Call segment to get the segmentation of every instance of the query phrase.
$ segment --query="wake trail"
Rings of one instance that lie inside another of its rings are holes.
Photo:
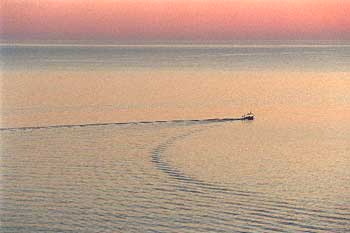
[[[200,124],[217,123],[221,122],[240,121],[245,120],[245,119],[241,117],[242,118],[219,118],[201,119],[179,120],[168,120],[146,121],[124,122],[97,123],[77,124],[50,125],[52,126],[40,126],[22,127],[18,127],[0,128],[0,131],[23,130],[33,130],[42,129],[63,128],[85,127],[107,126],[112,125],[131,125],[152,124],[164,124],[168,123],[185,124]]]

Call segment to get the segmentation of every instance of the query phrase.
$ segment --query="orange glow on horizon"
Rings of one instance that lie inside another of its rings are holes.
[[[242,39],[350,39],[350,1],[344,0],[286,0],[282,1],[274,0],[222,0],[218,1],[208,0],[98,0],[1,0],[1,23],[0,38],[11,39],[86,39],[147,40],[219,40]]]

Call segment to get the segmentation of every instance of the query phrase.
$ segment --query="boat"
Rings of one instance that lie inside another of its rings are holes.
[[[252,112],[250,112],[246,114],[241,117],[242,120],[254,120],[255,116]]]

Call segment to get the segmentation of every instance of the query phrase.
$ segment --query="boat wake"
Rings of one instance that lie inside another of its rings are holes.
[[[167,161],[167,157],[172,155],[167,154],[167,150],[176,145],[177,141],[186,140],[195,134],[200,133],[212,127],[217,127],[222,125],[215,125],[197,129],[192,129],[185,133],[169,137],[155,147],[150,151],[151,155],[151,160],[156,169],[168,175],[168,177],[173,179],[172,187],[176,187],[177,192],[181,192],[188,193],[195,196],[194,200],[198,200],[197,206],[213,210],[200,220],[204,222],[216,220],[220,222],[233,223],[226,226],[236,232],[255,232],[259,231],[270,232],[331,232],[336,230],[342,233],[350,219],[348,215],[344,213],[328,209],[323,206],[308,206],[302,203],[297,199],[281,199],[263,192],[250,191],[238,186],[227,187],[219,184],[206,182],[189,176]],[[224,206],[223,211],[219,208]]]
[[[22,127],[18,127],[0,128],[0,131],[19,130],[32,130],[41,129],[62,128],[87,127],[111,126],[114,125],[133,125],[154,124],[165,124],[169,123],[182,124],[201,124],[218,123],[222,122],[239,121],[246,120],[245,118],[241,117],[239,118],[218,118],[202,119],[180,120],[166,120],[150,121],[146,121],[124,122],[118,122],[102,123],[98,123],[76,124],[68,124],[58,125],[44,126]]]

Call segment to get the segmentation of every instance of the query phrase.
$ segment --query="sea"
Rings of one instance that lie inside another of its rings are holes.
[[[40,42],[6,42],[0,44],[1,63],[0,156],[0,232],[84,232],[88,233],[107,232],[287,232],[341,233],[350,232],[350,41],[242,41],[219,43],[136,43]],[[251,111],[256,115],[253,121],[236,120],[242,115]]]

